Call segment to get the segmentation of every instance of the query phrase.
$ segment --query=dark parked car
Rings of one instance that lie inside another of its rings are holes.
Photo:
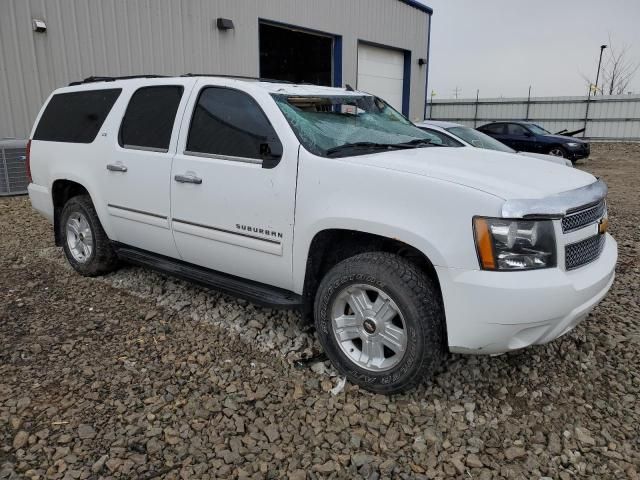
[[[538,125],[528,122],[494,122],[482,126],[477,129],[518,151],[532,152],[560,156],[569,159],[573,163],[580,159],[589,157],[590,151],[590,146],[588,142],[572,137],[552,134]]]

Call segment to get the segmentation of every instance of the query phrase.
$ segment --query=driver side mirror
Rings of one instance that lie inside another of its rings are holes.
[[[526,130],[524,134],[524,136],[529,137],[533,137],[533,136],[532,132],[531,132],[527,130]]]
[[[262,168],[270,169],[275,167],[280,161],[283,154],[282,144],[278,140],[274,141],[270,141],[263,143],[259,143],[259,153],[262,160]]]

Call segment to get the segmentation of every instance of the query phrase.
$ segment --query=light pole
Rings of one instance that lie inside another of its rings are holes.
[[[594,96],[597,95],[597,92],[599,77],[603,52],[607,47],[607,45],[601,45],[600,48],[600,52],[598,65],[596,78],[595,83],[595,87]]]
[[[583,138],[586,136],[586,130],[588,125],[589,117],[590,103],[590,99],[592,91],[592,86],[590,83],[589,88],[588,97],[586,102],[585,117],[584,121]],[[600,71],[602,56],[604,50],[608,47],[604,44],[600,46],[600,52],[597,72],[595,84],[594,97],[597,93],[597,89]]]

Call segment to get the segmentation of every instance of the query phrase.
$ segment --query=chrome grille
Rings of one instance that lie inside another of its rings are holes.
[[[566,270],[570,270],[578,268],[595,260],[599,257],[603,249],[605,241],[605,235],[598,234],[575,243],[565,246],[565,262]]]
[[[606,203],[604,199],[597,204],[568,214],[562,220],[562,227],[563,233],[565,233],[577,230],[591,224],[595,223],[601,219],[606,210]]]
[[[14,195],[27,193],[27,189],[28,183],[26,171],[26,141],[7,140],[9,141],[0,141],[0,196],[7,195]]]

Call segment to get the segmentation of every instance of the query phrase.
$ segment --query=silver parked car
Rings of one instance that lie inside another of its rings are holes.
[[[415,125],[434,136],[434,143],[440,143],[448,146],[471,147],[500,151],[508,153],[517,153],[524,156],[536,158],[551,162],[565,165],[570,167],[574,166],[571,161],[561,157],[529,152],[519,152],[491,137],[475,129],[459,124],[451,122],[430,120],[426,120]]]

